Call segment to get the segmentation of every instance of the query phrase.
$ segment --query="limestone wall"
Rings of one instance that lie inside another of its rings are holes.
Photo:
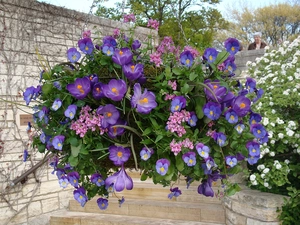
[[[49,213],[67,207],[69,199],[73,198],[72,193],[73,189],[62,190],[59,186],[56,176],[50,173],[54,170],[46,164],[17,185],[10,187],[12,181],[39,161],[45,155],[39,154],[34,154],[29,150],[30,138],[34,131],[26,132],[27,125],[26,116],[32,111],[24,103],[22,94],[26,87],[38,85],[40,71],[59,62],[66,62],[66,50],[71,47],[77,46],[77,42],[80,38],[85,22],[89,21],[86,28],[92,30],[92,37],[98,36],[110,35],[115,28],[127,29],[126,25],[122,23],[99,18],[82,13],[31,0],[0,0],[0,131],[0,140],[4,140],[4,148],[0,150],[0,224],[47,224]],[[153,31],[143,28],[137,28],[135,35],[141,42]],[[28,162],[22,162],[23,149],[28,149],[31,156]],[[157,36],[157,31],[152,34]]]

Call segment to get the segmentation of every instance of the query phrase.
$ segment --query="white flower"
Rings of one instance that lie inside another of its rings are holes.
[[[287,159],[285,159],[284,163],[289,164],[291,162]]]
[[[269,148],[266,148],[264,149],[265,153],[269,153],[270,152]]]
[[[256,175],[252,174],[250,177],[250,181],[252,181],[256,180]]]
[[[275,144],[275,140],[271,140],[270,142],[271,144]]]
[[[266,174],[271,170],[269,168],[265,168],[263,171],[264,174]]]
[[[278,136],[281,140],[284,136],[284,134],[280,133],[279,132]]]
[[[263,180],[266,174],[261,174],[261,177]]]
[[[272,114],[275,114],[277,112],[275,111],[277,110],[273,109],[271,110]]]
[[[284,124],[284,121],[279,118],[277,118],[276,121],[278,124]]]
[[[266,182],[264,182],[264,186],[267,187],[270,185]]]
[[[289,93],[286,89],[283,93],[283,95],[289,95]]]
[[[268,136],[270,139],[273,138],[273,131],[268,131]]]
[[[256,180],[255,180],[251,182],[253,186],[254,185],[257,185],[258,184]]]
[[[263,49],[268,50],[271,48],[268,46],[267,46]]]
[[[262,170],[265,169],[265,166],[262,164],[258,165],[257,168],[258,170]]]
[[[269,105],[272,106],[275,104],[273,102],[269,102]]]
[[[292,136],[294,135],[294,131],[290,130],[288,132],[287,130],[287,135],[291,137]]]
[[[279,164],[275,164],[277,165],[275,166],[277,170],[281,169],[282,167],[280,163],[277,163]]]
[[[275,151],[274,153],[273,151],[268,154],[272,157],[276,156],[275,155]]]
[[[293,77],[291,76],[289,76],[287,77],[289,81],[293,81]]]
[[[270,125],[274,127],[275,127],[275,123],[271,122]]]

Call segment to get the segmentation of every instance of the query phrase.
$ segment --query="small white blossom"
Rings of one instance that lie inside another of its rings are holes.
[[[284,124],[284,121],[279,118],[277,118],[276,121],[278,124]]]
[[[269,102],[269,105],[272,106],[275,104],[273,102]]]
[[[292,76],[288,76],[288,80],[291,81],[293,81],[293,77]]]
[[[266,174],[271,170],[269,168],[265,168],[263,171],[264,174]]]
[[[278,136],[281,140],[284,136],[284,134],[280,133],[279,132]]]
[[[261,177],[263,180],[266,174],[262,173],[264,174],[261,174]]]
[[[271,110],[272,114],[275,114],[277,112],[275,111],[277,110],[273,109]]]
[[[265,148],[264,150],[267,154],[268,153],[270,152],[269,148]]]
[[[275,123],[271,122],[270,125],[274,127],[275,127]]]
[[[275,164],[277,165],[275,166],[277,170],[281,169],[282,167],[280,163],[277,163],[279,164]]]
[[[270,142],[271,144],[275,144],[275,140],[271,140]]]
[[[289,93],[286,89],[283,93],[283,95],[289,95]]]
[[[250,177],[250,181],[252,181],[256,180],[256,175],[252,174]]]
[[[265,166],[262,164],[258,165],[257,168],[258,170],[262,170],[265,169]]]
[[[275,155],[275,151],[274,153],[273,151],[268,154],[272,157],[276,156]]]
[[[287,135],[291,137],[292,136],[294,135],[294,131],[290,130],[288,130],[287,133]]]
[[[257,185],[258,184],[256,180],[255,180],[251,182],[253,186],[254,185]]]
[[[289,164],[291,162],[287,159],[285,159],[284,163],[287,164]]]
[[[266,182],[264,182],[264,186],[267,187],[270,185]]]

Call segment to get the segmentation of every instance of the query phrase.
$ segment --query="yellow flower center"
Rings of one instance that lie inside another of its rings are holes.
[[[232,46],[231,49],[231,51],[235,51],[235,47]]]
[[[257,130],[257,133],[260,134],[262,132],[259,130]]]
[[[85,48],[85,49],[87,52],[89,48],[88,47],[87,45]]]
[[[132,72],[134,72],[135,66],[133,64],[131,67]]]
[[[232,114],[230,117],[231,120],[234,120],[235,118]]]
[[[213,88],[216,89],[219,87],[216,85],[214,85]]]
[[[164,167],[161,167],[160,170],[162,172],[166,171],[165,170]]]
[[[119,53],[122,57],[123,53],[120,49]]]
[[[144,159],[147,159],[148,157],[149,156],[145,153],[143,156]]]
[[[77,179],[76,181],[74,178],[73,183],[77,183]]]
[[[107,50],[107,55],[110,55],[111,51],[110,53],[110,50]]]
[[[106,115],[107,117],[111,117],[112,115],[112,113],[111,112],[107,112]]]
[[[78,84],[77,86],[77,90],[78,89],[80,93],[84,93],[84,91],[82,87],[82,85]]]
[[[120,159],[123,155],[123,153],[119,151],[117,154],[117,155]]]
[[[98,86],[96,89],[97,94],[98,93],[102,92],[101,91],[101,90]]]
[[[116,94],[118,94],[118,92],[117,88],[112,88],[111,91]]]
[[[245,103],[241,103],[240,106],[241,110],[242,109],[246,107],[246,104]]]
[[[213,111],[210,111],[210,112],[211,117],[214,113]]]
[[[193,159],[189,159],[189,163],[192,164],[193,163]]]
[[[186,64],[189,65],[190,64],[190,60],[188,59],[186,59]]]
[[[211,62],[213,58],[210,54],[209,59]]]
[[[148,103],[148,98],[142,98],[144,99],[140,99],[139,101],[141,104]]]

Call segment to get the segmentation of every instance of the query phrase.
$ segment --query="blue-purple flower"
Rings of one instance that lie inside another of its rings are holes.
[[[35,87],[31,86],[32,87],[28,87],[23,94],[24,100],[26,101],[26,105],[28,105],[32,99],[34,95],[35,91]]]
[[[63,143],[65,139],[65,136],[61,135],[59,135],[55,136],[52,140],[52,144],[54,148],[54,149],[58,150],[62,150],[63,146]]]
[[[100,174],[96,173],[94,174],[92,174],[91,179],[90,179],[92,183],[97,185],[99,187],[104,185],[105,184],[104,180]]]
[[[105,55],[110,56],[114,54],[115,48],[113,46],[106,44],[102,46],[102,51]]]
[[[251,102],[247,97],[243,96],[239,96],[235,98],[232,104],[232,109],[236,112],[239,117],[244,117],[250,110]]]
[[[132,190],[133,186],[133,182],[131,177],[129,177],[124,169],[123,165],[122,168],[117,172],[106,179],[105,182],[106,187],[107,187],[112,185],[114,190],[118,192],[120,192],[124,190],[125,188],[128,190]]]
[[[246,87],[249,91],[249,93],[253,93],[256,89],[256,83],[255,79],[248,77],[247,76],[245,85]]]
[[[54,81],[53,84],[53,86],[59,90],[62,90],[61,83],[58,81]]]
[[[228,38],[225,42],[224,44],[225,46],[226,51],[230,53],[232,55],[236,54],[239,50],[240,49],[240,45],[238,40],[234,38]]]
[[[28,151],[26,148],[23,152],[23,162],[26,162],[29,155],[28,156]]]
[[[140,48],[141,44],[142,43],[138,40],[134,40],[131,46],[133,50],[138,50],[136,49]]]
[[[220,119],[219,118],[222,112],[221,109],[221,105],[218,103],[213,102],[209,102],[205,104],[203,108],[204,115],[206,115],[209,119],[214,120]]]
[[[109,159],[115,164],[113,165],[119,166],[123,165],[126,161],[127,162],[131,154],[129,148],[125,148],[121,146],[117,146],[113,145],[109,147]]]
[[[258,138],[264,138],[266,136],[267,132],[263,125],[261,124],[260,124],[256,123],[258,124],[253,124],[250,126],[250,130],[255,137]]]
[[[237,158],[234,156],[227,156],[225,157],[226,165],[227,165],[231,167],[235,167],[233,166],[237,165]]]
[[[120,114],[116,107],[115,106],[111,104],[108,104],[104,106],[100,106],[97,110],[96,113],[105,116],[102,119],[102,124],[101,124],[103,128],[107,128],[110,125],[115,125],[118,120],[120,116]]]
[[[227,137],[226,136],[223,132],[215,132],[213,135],[213,137],[217,144],[221,147],[225,145]]]
[[[212,82],[209,80],[207,80],[204,82],[207,87],[204,88],[204,93],[205,91],[206,97],[210,100],[215,101],[219,103],[221,102],[226,95],[227,91],[227,88],[223,86],[221,86],[218,80]]]
[[[251,165],[253,165],[257,163],[260,158],[260,156],[251,156],[249,155],[247,159],[248,163]]]
[[[144,72],[144,65],[139,63],[140,64],[136,64],[130,63],[129,64],[123,65],[122,68],[123,71],[125,76],[129,79],[128,80],[132,81],[136,80],[142,76]]]
[[[102,88],[103,92],[106,97],[111,99],[114,101],[121,101],[125,95],[127,91],[127,86],[125,81],[121,79],[120,80],[112,79],[111,79],[107,85],[103,85]]]
[[[95,99],[98,100],[104,97],[105,97],[103,90],[103,88],[104,84],[100,82],[99,82],[95,84],[94,85],[92,90],[92,94]]]
[[[75,116],[76,114],[77,106],[75,105],[69,105],[67,109],[65,110],[64,115],[72,120]]]
[[[166,175],[167,172],[170,165],[170,161],[167,159],[163,159],[165,158],[157,160],[156,165],[156,169],[157,173],[158,173],[163,176]]]
[[[140,156],[143,161],[147,161],[151,156],[154,152],[152,148],[143,147],[141,151],[140,152]]]
[[[131,99],[131,105],[132,107],[137,109],[137,112],[141,113],[146,114],[150,113],[151,110],[157,106],[154,93],[149,91],[146,89],[144,89],[144,93],[141,92],[141,87],[139,83],[136,83],[134,86],[134,94]]]
[[[80,203],[83,208],[84,206],[88,200],[88,197],[86,195],[86,190],[82,187],[79,188],[73,191],[74,199]]]
[[[133,58],[133,55],[130,49],[128,48],[122,48],[120,49],[115,49],[115,51],[112,57],[113,62],[117,64],[122,66],[127,64],[131,62]]]
[[[247,142],[246,146],[247,150],[248,148],[249,156],[258,157],[260,156],[260,146],[257,142],[253,141],[248,141],[250,142]]]
[[[238,117],[236,113],[233,109],[230,109],[225,112],[225,117],[228,122],[232,124],[234,124],[238,122]]]
[[[171,111],[172,113],[181,111],[181,109],[185,108],[186,104],[186,99],[182,96],[177,96],[173,98],[171,104]]]
[[[65,188],[68,186],[69,182],[67,177],[63,175],[59,178],[59,183],[60,187]]]
[[[262,120],[262,118],[260,114],[251,112],[249,122],[250,125],[258,123]]]
[[[94,46],[91,39],[89,38],[84,38],[78,41],[78,46],[81,51],[86,54],[91,54],[93,52],[94,48]]]
[[[190,167],[195,165],[196,163],[196,153],[194,152],[186,152],[188,153],[184,153],[182,157],[183,160],[187,165],[188,166]]]
[[[195,112],[190,112],[190,118],[188,119],[188,123],[191,127],[195,127],[198,120],[197,115],[196,116]]]
[[[235,128],[238,133],[241,134],[245,128],[245,125],[242,123],[240,123],[236,125]]]
[[[66,87],[67,89],[70,93],[72,95],[76,98],[80,100],[85,98],[89,93],[91,89],[91,83],[89,78],[88,77],[85,77],[81,78],[77,78],[74,83],[68,84]]]
[[[205,59],[206,59],[208,63],[212,63],[216,60],[218,53],[218,51],[214,48],[207,48],[204,52],[203,56],[204,58]]]
[[[79,184],[79,177],[80,177],[78,172],[76,171],[74,171],[67,174],[67,175],[69,183],[73,186],[77,188],[78,188]]]
[[[168,198],[171,199],[174,197],[177,197],[181,195],[182,194],[181,189],[180,191],[178,187],[174,187],[176,188],[170,188],[171,193],[168,195]]]
[[[79,51],[77,51],[77,49],[73,47],[73,48],[68,49],[67,53],[67,57],[68,59],[71,63],[75,63],[76,62],[80,59],[81,55]]]
[[[52,105],[51,109],[54,111],[57,111],[62,105],[62,101],[59,99],[55,99],[55,100]]]
[[[97,199],[97,203],[98,207],[102,210],[105,210],[108,206],[108,200],[103,198],[99,198]]]
[[[255,91],[257,96],[253,99],[253,102],[255,102],[261,98],[264,93],[263,89],[258,89],[260,90]]]
[[[193,54],[189,51],[188,50],[183,52],[180,55],[180,60],[181,64],[187,66],[187,67],[191,67],[193,63],[194,59],[194,58]]]
[[[112,138],[117,138],[115,137],[120,136],[125,132],[125,128],[116,126],[119,125],[126,125],[127,122],[123,120],[119,119],[118,119],[116,123],[114,125],[110,125],[108,128],[108,135]]]
[[[210,182],[206,181],[208,180],[203,180],[201,184],[198,187],[198,193],[201,194],[205,195],[207,197],[214,197],[214,192],[211,186]]]
[[[209,157],[210,149],[210,148],[202,143],[198,143],[195,147],[199,155],[203,158],[204,158],[204,159]]]

